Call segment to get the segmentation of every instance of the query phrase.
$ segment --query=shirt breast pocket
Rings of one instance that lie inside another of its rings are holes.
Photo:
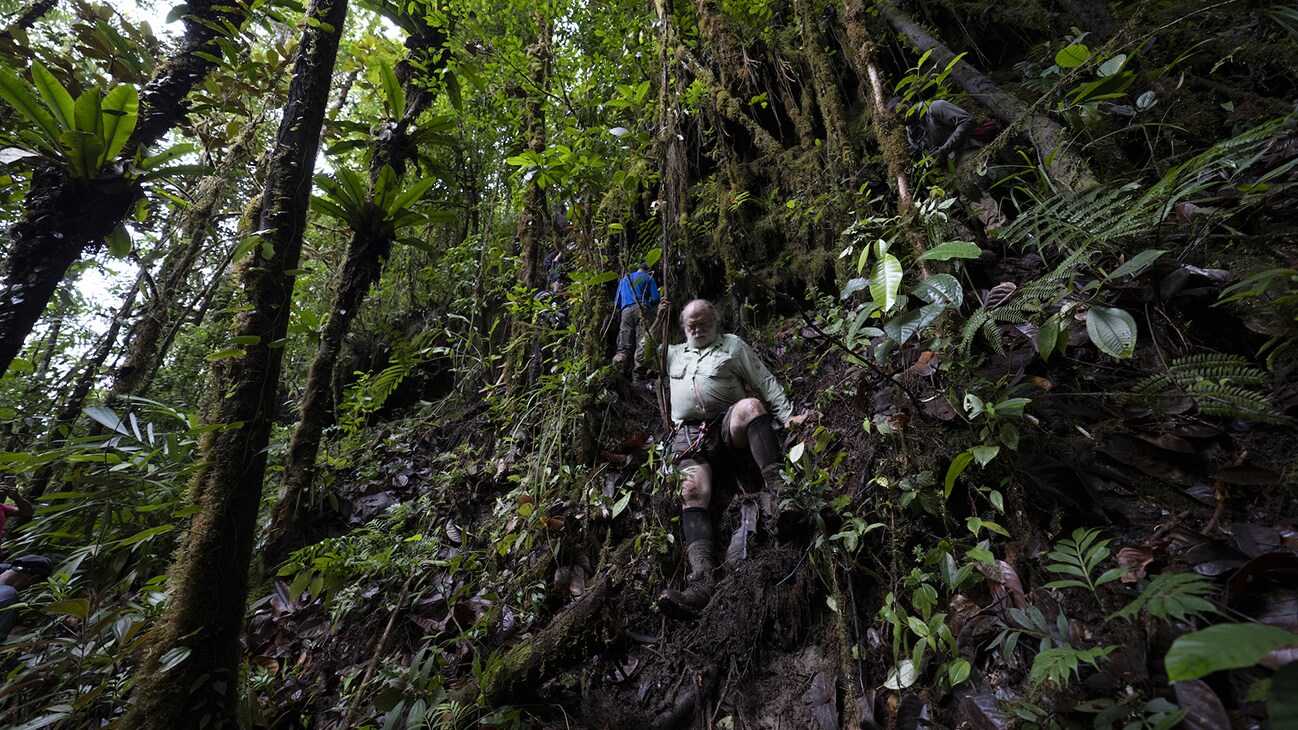
[[[728,361],[714,358],[709,358],[699,363],[696,370],[696,376],[700,378],[711,379],[724,379],[728,374]]]
[[[685,362],[678,359],[670,364],[668,372],[670,378],[679,380],[685,378],[686,366]]]

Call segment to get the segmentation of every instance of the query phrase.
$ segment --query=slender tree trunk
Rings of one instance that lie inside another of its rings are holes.
[[[923,253],[926,243],[924,233],[914,221],[915,208],[909,174],[911,166],[903,133],[899,121],[888,110],[884,95],[884,82],[875,58],[876,47],[865,27],[864,12],[861,0],[844,0],[844,22],[853,51],[848,58],[854,62],[857,73],[867,81],[873,131],[886,165],[889,177],[897,189],[897,212],[902,217],[906,237],[917,254]],[[925,261],[920,261],[921,277],[926,278],[931,274]]]
[[[546,149],[545,118],[545,97],[550,73],[552,21],[547,5],[536,13],[537,39],[526,51],[530,61],[530,76],[527,91],[528,97],[523,114],[524,149],[540,154]],[[550,226],[546,213],[546,197],[544,189],[534,181],[529,181],[524,190],[522,204],[517,223],[517,235],[520,245],[521,264],[520,281],[529,295],[540,290],[544,283],[541,261]],[[525,364],[532,350],[536,335],[531,323],[519,317],[513,323],[504,365],[503,379],[508,392],[513,392],[521,361]]]
[[[119,367],[106,401],[111,405],[126,395],[137,394],[166,354],[170,344],[159,348],[162,336],[181,314],[180,299],[186,282],[197,261],[208,248],[214,215],[234,174],[246,161],[251,143],[261,122],[261,117],[243,126],[240,133],[230,145],[219,169],[200,183],[196,196],[196,203],[189,211],[182,226],[183,236],[189,240],[184,248],[170,251],[159,270],[158,283],[154,296],[145,308],[131,335],[128,356]],[[214,275],[219,278],[221,272],[219,268]]]
[[[336,413],[332,406],[332,384],[343,340],[373,284],[379,280],[395,239],[395,232],[388,227],[369,227],[353,234],[334,285],[329,317],[321,334],[321,340],[311,364],[299,411],[299,422],[290,442],[285,467],[285,493],[271,529],[271,561],[281,557],[292,545],[291,529],[305,511],[314,508],[316,502],[311,495],[322,434],[335,420]],[[407,102],[406,107],[385,138],[375,140],[371,161],[371,191],[383,167],[391,166],[400,180],[404,173],[412,147],[411,132],[418,119],[435,98],[422,81],[436,73],[446,62],[442,60],[419,76],[408,76],[403,85]],[[440,29],[428,28],[426,33],[408,38],[409,56],[407,66],[421,64],[446,42],[446,34]]]
[[[967,93],[1010,127],[1025,126],[1024,131],[1036,149],[1040,159],[1048,163],[1048,170],[1056,185],[1065,192],[1074,193],[1096,186],[1098,182],[1086,161],[1069,148],[1069,137],[1063,127],[1014,96],[1001,90],[993,81],[961,59],[952,70],[951,78],[955,79]],[[930,58],[936,66],[944,68],[956,58],[947,47],[936,40],[888,0],[881,0],[875,4],[880,13],[896,31],[906,36],[919,52],[932,52]]]
[[[313,0],[294,61],[294,72],[269,167],[257,223],[267,246],[258,246],[240,273],[250,309],[239,314],[234,333],[248,342],[245,355],[220,361],[214,371],[207,421],[228,427],[206,435],[201,446],[203,466],[190,485],[199,510],[171,573],[171,597],[155,643],[140,671],[137,696],[122,725],[147,730],[235,726],[239,687],[240,634],[244,624],[250,566],[283,354],[281,343],[287,332],[295,277],[289,271],[298,267],[317,149],[347,9],[346,0]],[[164,669],[162,658],[185,652],[178,664]]]
[[[0,265],[0,375],[9,368],[69,268],[87,250],[94,249],[119,226],[143,190],[139,184],[126,176],[127,165],[117,162],[105,167],[104,174],[93,180],[76,180],[48,164],[35,171],[23,208],[23,218],[9,230],[12,240],[8,255]],[[154,144],[184,117],[182,101],[197,84],[201,83],[222,52],[215,40],[227,34],[215,28],[237,27],[245,17],[242,6],[214,0],[197,0],[189,4],[185,37],[180,51],[158,67],[152,80],[140,91],[140,110],[138,123],[119,160],[129,161],[140,147]]]
[[[100,338],[94,350],[81,362],[80,371],[70,394],[62,399],[62,409],[44,438],[43,442],[46,447],[65,441],[81,412],[94,385],[118,340],[118,336],[125,322],[129,318],[147,272],[142,270],[120,305],[108,328]],[[54,468],[47,465],[36,472],[28,488],[28,497],[34,499],[43,495],[55,473]]]

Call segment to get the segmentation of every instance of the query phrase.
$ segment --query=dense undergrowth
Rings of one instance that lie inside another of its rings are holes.
[[[397,120],[415,68],[439,70],[434,117],[409,142],[424,180],[404,189],[391,166],[367,183],[353,170],[323,181],[302,282],[342,268],[348,235],[386,228],[399,242],[341,348],[319,467],[300,503],[280,498],[312,353],[335,316],[323,287],[297,285],[286,355],[262,492],[237,686],[225,690],[243,727],[891,727],[1285,728],[1298,719],[1297,523],[1294,464],[1298,137],[1294,108],[1294,9],[1147,3],[1079,30],[1033,5],[965,3],[930,25],[945,38],[972,33],[968,58],[1067,132],[1101,184],[1065,191],[1017,118],[980,161],[1013,223],[989,235],[966,212],[958,194],[971,181],[922,157],[906,173],[915,204],[901,207],[849,23],[885,23],[844,3],[655,3],[655,9],[560,7],[553,80],[539,79],[543,27],[531,7],[430,3],[447,55],[366,66],[365,53],[397,58],[385,40],[361,34],[349,62],[369,111]],[[72,295],[3,380],[1,468],[41,495],[37,519],[5,536],[8,554],[50,554],[59,566],[48,581],[24,590],[20,627],[1,648],[0,724],[27,729],[121,726],[168,609],[169,565],[185,551],[211,440],[245,425],[204,420],[229,392],[211,368],[257,344],[228,337],[243,295],[223,272],[227,258],[176,317],[173,349],[146,389],[117,394],[103,357],[74,388],[89,331],[60,340],[59,327],[80,328]],[[764,519],[754,473],[731,474],[712,510],[723,540],[742,547],[698,622],[668,620],[652,601],[659,589],[682,582],[678,492],[655,380],[629,379],[609,362],[608,293],[618,271],[641,256],[658,268],[669,298],[712,297],[813,418],[785,434],[787,522]],[[878,41],[892,92],[977,106],[942,69],[892,39]],[[284,47],[245,52],[242,64],[264,64],[241,81],[270,99]],[[263,233],[212,225],[233,242],[228,259],[254,256]],[[540,250],[550,246],[564,290],[539,296]],[[148,671],[167,673],[190,658],[184,644],[153,653]],[[372,164],[355,136],[330,148],[332,163]],[[496,138],[540,125],[551,135],[541,149]],[[141,291],[164,292],[149,272],[164,246],[142,258]],[[331,119],[339,135],[369,133],[372,120]],[[537,189],[570,218],[549,226]],[[538,124],[522,107],[542,100],[551,116]],[[80,397],[69,420],[50,416]]]

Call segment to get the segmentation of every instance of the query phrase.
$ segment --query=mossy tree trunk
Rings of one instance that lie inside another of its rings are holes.
[[[545,109],[552,59],[552,42],[553,20],[548,6],[536,11],[537,40],[525,50],[531,64],[523,113],[523,149],[541,155],[546,149]],[[534,178],[525,184],[516,230],[520,249],[520,281],[529,296],[542,288],[544,281],[542,266],[543,248],[550,238],[551,225],[548,217],[545,191]],[[536,336],[533,325],[521,316],[513,321],[503,375],[507,391],[513,394],[520,372],[524,367]]]
[[[170,577],[171,597],[151,651],[139,671],[137,696],[122,725],[147,730],[234,726],[239,695],[240,642],[248,591],[248,578],[283,355],[282,340],[287,333],[296,268],[299,261],[315,161],[347,7],[346,0],[316,0],[307,8],[307,23],[294,59],[294,73],[270,162],[257,219],[264,242],[243,262],[242,283],[249,309],[239,314],[234,334],[244,343],[244,355],[219,361],[212,380],[206,421],[226,427],[206,435],[201,445],[202,468],[190,483],[198,510]]]
[[[271,529],[272,539],[271,560],[277,559],[293,546],[292,529],[304,512],[314,508],[316,502],[311,493],[322,433],[337,420],[333,400],[334,379],[343,340],[373,284],[379,279],[394,242],[396,232],[389,226],[371,226],[353,233],[334,284],[329,316],[320,335],[320,342],[311,363],[299,410],[299,423],[292,436],[286,459],[284,494]],[[426,81],[446,65],[446,55],[436,53],[445,45],[446,33],[442,29],[427,27],[424,33],[408,38],[409,58],[397,68],[425,68],[422,73],[403,72],[406,103],[399,119],[390,121],[386,136],[374,139],[371,160],[371,199],[374,184],[384,166],[391,166],[401,180],[414,147],[411,136],[415,123],[435,98]]]
[[[154,144],[181,121],[186,110],[181,102],[215,65],[223,51],[216,41],[243,22],[244,8],[213,0],[198,0],[188,5],[186,33],[179,52],[156,68],[153,78],[140,91],[139,121],[118,161],[109,165],[93,180],[79,180],[50,165],[36,170],[23,206],[23,218],[9,230],[12,241],[7,257],[0,265],[0,375],[20,353],[25,341],[69,269],[85,251],[97,248],[121,223],[143,191],[140,184],[127,176],[127,164],[138,148]]]
[[[243,167],[248,158],[249,148],[262,121],[258,119],[246,125],[231,143],[218,169],[200,183],[193,206],[187,212],[181,226],[181,237],[187,241],[184,247],[170,250],[160,267],[154,292],[129,335],[128,354],[117,370],[106,401],[111,407],[125,396],[138,394],[166,355],[170,342],[163,343],[165,333],[181,316],[184,308],[181,303],[189,276],[209,246],[217,212],[236,170]],[[219,268],[214,276],[221,276]]]

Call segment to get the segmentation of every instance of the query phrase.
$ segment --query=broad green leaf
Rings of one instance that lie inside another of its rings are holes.
[[[981,248],[975,243],[964,241],[946,241],[918,256],[919,260],[935,260],[944,261],[952,259],[978,259],[981,255]]]
[[[1083,44],[1073,44],[1058,51],[1055,57],[1055,63],[1062,68],[1070,69],[1078,67],[1084,64],[1090,58],[1091,53],[1088,47]]]
[[[338,205],[329,199],[321,196],[312,196],[310,200],[310,208],[320,214],[333,217],[351,226],[355,223],[349,213]]]
[[[963,303],[963,288],[957,279],[949,274],[937,274],[926,279],[912,288],[910,293],[932,304],[948,304],[955,307],[960,307]]]
[[[172,146],[156,154],[141,160],[138,165],[143,170],[152,170],[160,167],[184,155],[192,153],[197,151],[197,146],[191,143],[180,143]]]
[[[205,356],[205,360],[212,361],[247,355],[246,351],[241,348],[228,348],[217,351]]]
[[[404,113],[405,105],[405,97],[404,90],[395,75],[391,65],[387,59],[382,59],[380,71],[387,109],[392,119],[401,119]]]
[[[75,100],[74,107],[73,129],[89,133],[102,140],[103,136],[101,105],[98,89],[93,88],[85,91]]]
[[[390,210],[389,199],[395,196],[398,181],[394,170],[390,165],[384,164],[374,182],[372,198],[378,208],[386,212]]]
[[[117,258],[124,258],[130,253],[132,246],[131,238],[125,225],[118,225],[111,234],[107,237],[107,246],[109,254]]]
[[[1298,635],[1267,624],[1240,623],[1236,624],[1220,624],[1177,637],[1164,659],[1168,678],[1172,682],[1201,678],[1216,671],[1254,666],[1274,649],[1298,645]]]
[[[947,308],[947,304],[928,304],[918,309],[909,311],[884,323],[882,327],[885,334],[900,345],[907,341],[930,324]]]
[[[1138,273],[1144,269],[1167,252],[1159,250],[1146,250],[1132,257],[1106,276],[1104,280],[1111,280]]]
[[[949,664],[947,669],[948,679],[951,686],[955,687],[966,681],[970,675],[971,671],[971,666],[969,662],[963,659],[956,659]]]
[[[893,255],[885,253],[872,266],[870,289],[872,297],[876,305],[884,312],[890,311],[896,304],[899,290],[902,282],[903,270],[900,261]]]
[[[336,196],[345,207],[360,211],[367,200],[366,187],[356,173],[347,167],[339,167],[335,173],[335,179],[338,183]]]
[[[112,89],[104,98],[101,107],[103,138],[105,146],[100,164],[113,160],[120,154],[135,129],[138,118],[138,96],[134,87],[122,85]]]
[[[58,140],[68,162],[70,174],[74,177],[82,179],[89,179],[95,177],[98,172],[98,162],[103,148],[100,139],[90,132],[78,130],[71,130],[60,134]]]
[[[52,115],[59,127],[65,130],[72,128],[74,111],[74,102],[70,94],[66,89],[48,69],[38,62],[34,62],[31,69],[33,80],[43,102]]]
[[[1051,315],[1038,329],[1036,342],[1038,351],[1043,360],[1047,361],[1056,348],[1060,332],[1058,315]]]
[[[445,85],[446,91],[453,108],[460,112],[463,108],[461,85],[456,74],[446,69],[441,76]]]
[[[44,612],[51,614],[71,616],[85,621],[89,615],[89,600],[85,598],[78,598],[76,599],[68,599],[52,602],[43,607]]]
[[[1109,59],[1100,65],[1097,71],[1098,75],[1102,77],[1107,77],[1112,76],[1121,70],[1127,59],[1126,54],[1120,54]]]
[[[949,499],[952,492],[956,480],[973,460],[974,456],[970,451],[964,451],[957,455],[953,460],[949,468],[945,478],[944,489],[944,496]]]
[[[1000,450],[1000,446],[988,446],[984,445],[974,447],[969,451],[980,466],[985,466],[993,459],[997,456]]]
[[[408,207],[413,203],[417,201],[434,185],[438,182],[438,178],[425,178],[414,183],[408,188],[395,198],[388,212],[393,213],[400,209]]]
[[[38,127],[51,148],[56,144],[61,130],[54,118],[28,89],[28,84],[6,69],[0,69],[0,97],[10,104],[25,119]]]
[[[1137,338],[1137,326],[1132,315],[1122,309],[1103,307],[1092,307],[1087,314],[1086,327],[1091,340],[1102,352],[1117,358],[1128,358],[1133,355]]]
[[[662,248],[656,247],[648,251],[645,256],[645,262],[647,266],[652,267],[661,259],[662,253]]]

